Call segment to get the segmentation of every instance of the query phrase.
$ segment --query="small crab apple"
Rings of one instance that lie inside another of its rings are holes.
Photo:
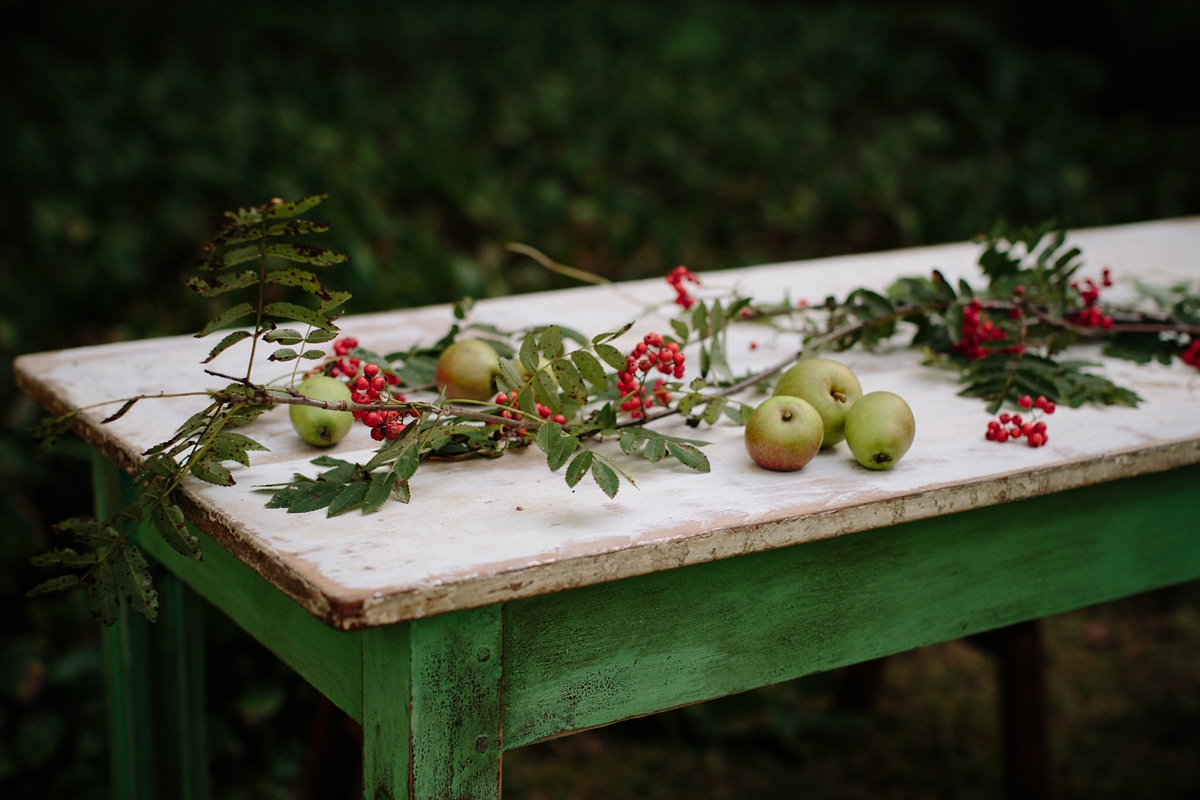
[[[774,394],[799,397],[813,406],[822,417],[824,428],[823,446],[830,447],[845,439],[844,426],[847,413],[862,394],[861,385],[851,369],[840,362],[823,358],[812,358],[801,361],[784,373],[776,387]]]
[[[495,378],[499,373],[499,358],[494,348],[485,341],[477,339],[466,339],[454,343],[444,351],[437,362],[435,376],[437,387],[449,400],[462,399],[480,401],[488,401],[493,395]]]
[[[856,402],[847,415],[845,423],[845,433],[847,444],[858,462],[865,467],[878,470],[891,468],[904,456],[911,446],[915,436],[915,419],[910,407],[902,398],[890,392],[876,391],[865,395]]]
[[[821,447],[825,423],[812,405],[800,398],[787,395],[777,395],[765,401],[756,408],[747,422],[744,434],[745,448],[756,464],[767,469],[779,471],[796,471],[811,461]]]
[[[305,442],[315,446],[327,447],[337,443],[346,435],[354,421],[352,412],[331,410],[309,406],[291,405],[289,409],[290,420],[295,430]],[[297,386],[297,391],[303,396],[318,400],[333,401],[351,401],[351,391],[346,385],[337,379],[322,375],[317,375],[307,379]]]

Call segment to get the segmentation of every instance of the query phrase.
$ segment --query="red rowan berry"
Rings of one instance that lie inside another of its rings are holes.
[[[681,365],[676,365],[673,375],[676,379],[682,379],[685,373],[685,368]]]
[[[1056,408],[1056,404],[1053,402],[1048,402],[1044,408],[1044,413],[1048,414],[1053,414]]]
[[[381,376],[377,376],[371,379],[371,389],[377,392],[382,392],[387,386],[387,382],[385,378]]]
[[[373,363],[369,363],[364,367],[364,372],[367,377],[372,378],[376,377],[380,371],[378,365]]]
[[[999,422],[1002,424],[1008,424],[1011,419],[1011,415],[1007,413],[1003,413],[999,415]]]
[[[1047,428],[1045,422],[1037,422],[1034,426],[1034,431],[1040,434],[1044,434]]]
[[[497,404],[508,404],[508,398],[507,394],[503,393],[498,393],[494,401]]]
[[[557,423],[561,425],[566,423],[566,416],[560,413],[553,416],[553,422]]]
[[[379,412],[375,411],[370,411],[365,413],[364,417],[362,418],[364,423],[370,427],[375,427],[379,425],[381,418]]]
[[[1009,418],[1012,424],[1019,427],[1023,424],[1023,419],[1021,415],[1013,415]]]
[[[1007,441],[1009,437],[1008,430],[1002,429],[996,432],[996,441],[1003,443]]]
[[[1031,408],[1033,404],[1032,398],[1028,395],[1024,395],[1018,399],[1018,405],[1027,410]]]
[[[522,437],[527,436],[528,432],[526,428],[517,428],[516,432],[518,436]]]
[[[378,441],[382,441],[385,437],[383,428],[379,427],[374,427],[371,431],[371,436],[374,440]]]

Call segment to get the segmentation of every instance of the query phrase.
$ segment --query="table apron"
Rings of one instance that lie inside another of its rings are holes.
[[[980,509],[507,603],[504,607],[504,745],[507,750],[563,734],[738,692],[1200,577],[1200,465],[1182,468]]]

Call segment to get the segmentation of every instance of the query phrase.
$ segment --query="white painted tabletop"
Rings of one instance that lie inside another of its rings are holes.
[[[1080,348],[1083,356],[1103,363],[1102,373],[1146,398],[1141,408],[1062,408],[1049,420],[1050,443],[1041,449],[985,441],[987,415],[982,400],[961,398],[955,373],[920,366],[920,353],[903,347],[901,333],[894,347],[875,354],[856,350],[832,356],[852,366],[866,391],[888,390],[905,397],[917,416],[916,438],[908,455],[891,471],[873,472],[856,465],[843,442],[794,474],[759,469],[744,452],[741,428],[727,421],[693,431],[676,418],[654,424],[665,433],[705,439],[712,472],[700,475],[674,462],[655,464],[622,455],[613,441],[601,444],[638,481],[610,501],[589,478],[570,490],[536,447],[494,460],[424,464],[411,482],[411,505],[390,501],[373,515],[291,514],[263,507],[268,496],[253,487],[285,481],[295,472],[317,473],[308,460],[323,453],[364,463],[374,444],[361,424],[332,450],[316,450],[295,437],[282,407],[264,415],[244,431],[271,449],[254,455],[252,466],[232,469],[238,485],[226,489],[187,479],[185,504],[193,522],[316,615],[337,628],[358,628],[484,605],[825,538],[1200,462],[1200,371],[1180,364],[1141,366],[1100,356],[1098,348]],[[15,364],[20,385],[55,412],[139,393],[219,388],[200,363],[215,340],[173,337],[22,356]],[[861,286],[884,288],[896,277],[942,271],[953,282],[961,276],[980,286],[976,244],[957,244],[703,273],[705,295],[735,287],[761,301],[806,298],[815,303]],[[661,279],[494,299],[477,303],[470,320],[510,329],[561,322],[590,335],[618,328],[640,313],[637,304],[670,301],[672,289]],[[1088,277],[1109,266],[1118,280],[1135,278],[1154,283],[1200,278],[1200,218],[1077,231],[1068,240],[1083,248]],[[117,423],[98,425],[116,406],[84,413],[78,433],[130,470],[143,450],[169,437],[181,421],[204,405],[200,398],[143,401]],[[448,305],[343,318],[340,326],[367,348],[386,353],[437,340],[453,321]],[[729,332],[729,358],[736,371],[769,365],[796,348],[796,340],[757,325],[736,325]],[[236,373],[247,356],[239,345],[216,359],[211,368]],[[668,330],[669,303],[658,318],[644,319],[627,338]],[[284,371],[264,359],[254,369],[260,379]],[[691,355],[688,379],[699,359]]]

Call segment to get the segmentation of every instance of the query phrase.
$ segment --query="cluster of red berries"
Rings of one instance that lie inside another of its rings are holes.
[[[519,419],[521,415],[517,409],[518,399],[516,394],[510,395],[500,392],[493,401],[498,405],[503,407],[499,415],[506,419]],[[542,419],[552,421],[561,425],[566,424],[566,417],[562,413],[554,414],[550,408],[540,403],[535,403],[535,409]],[[527,435],[527,428],[516,428],[516,433],[520,436]]]
[[[1002,412],[997,420],[989,421],[986,436],[987,440],[1003,443],[1011,440],[1016,441],[1024,437],[1029,447],[1039,447],[1048,443],[1047,425],[1041,421],[1035,421],[1036,415],[1026,421],[1020,414],[1012,415]],[[1030,410],[1035,407],[1046,415],[1054,414],[1056,404],[1041,395],[1035,400],[1028,395],[1019,398],[1018,403],[1023,409]]]
[[[356,377],[362,367],[361,360],[348,355],[359,345],[357,338],[351,337],[343,337],[336,340],[333,345],[334,355],[332,362],[327,360],[323,366],[317,371],[326,371],[329,376],[337,378],[343,376],[352,379]],[[383,370],[382,376],[387,385],[395,386],[400,383],[399,376]],[[332,363],[332,368],[328,365]]]
[[[676,342],[665,342],[661,334],[649,333],[634,347],[626,358],[626,369],[617,374],[617,387],[622,399],[620,409],[639,419],[656,399],[664,406],[670,403],[673,396],[666,390],[666,379],[657,379],[649,393],[644,386],[645,378],[639,379],[638,374],[644,375],[655,369],[664,374],[681,380],[684,374],[686,358]]]
[[[1100,288],[1091,279],[1087,279],[1082,287],[1077,281],[1071,284],[1072,288],[1079,292],[1084,308],[1067,316],[1070,320],[1076,324],[1084,326],[1099,327],[1105,330],[1111,329],[1113,322],[1112,317],[1103,314],[1096,305],[1100,294]],[[1102,274],[1102,286],[1107,287],[1112,285],[1110,269],[1105,268]]]
[[[1182,360],[1187,364],[1196,367],[1200,370],[1200,337],[1193,337],[1187,349],[1181,356]]]
[[[677,294],[675,303],[690,311],[696,300],[685,287],[685,283],[700,285],[700,279],[685,266],[681,265],[671,271],[666,277],[667,282],[674,288]]]
[[[998,351],[985,348],[985,343],[1007,338],[1007,334],[992,322],[982,318],[982,304],[976,299],[963,308],[962,336],[959,343],[954,346],[954,350],[964,355],[970,360],[976,360]],[[1019,352],[1022,348],[1016,346],[1005,348],[1004,352]]]
[[[402,403],[407,401],[403,394],[390,392],[388,386],[389,382],[376,363],[368,363],[363,367],[362,374],[349,381],[352,402],[365,405],[385,402],[389,399]],[[395,410],[380,409],[352,411],[354,418],[371,428],[371,437],[377,441],[385,439],[394,440],[405,430],[404,415]]]

